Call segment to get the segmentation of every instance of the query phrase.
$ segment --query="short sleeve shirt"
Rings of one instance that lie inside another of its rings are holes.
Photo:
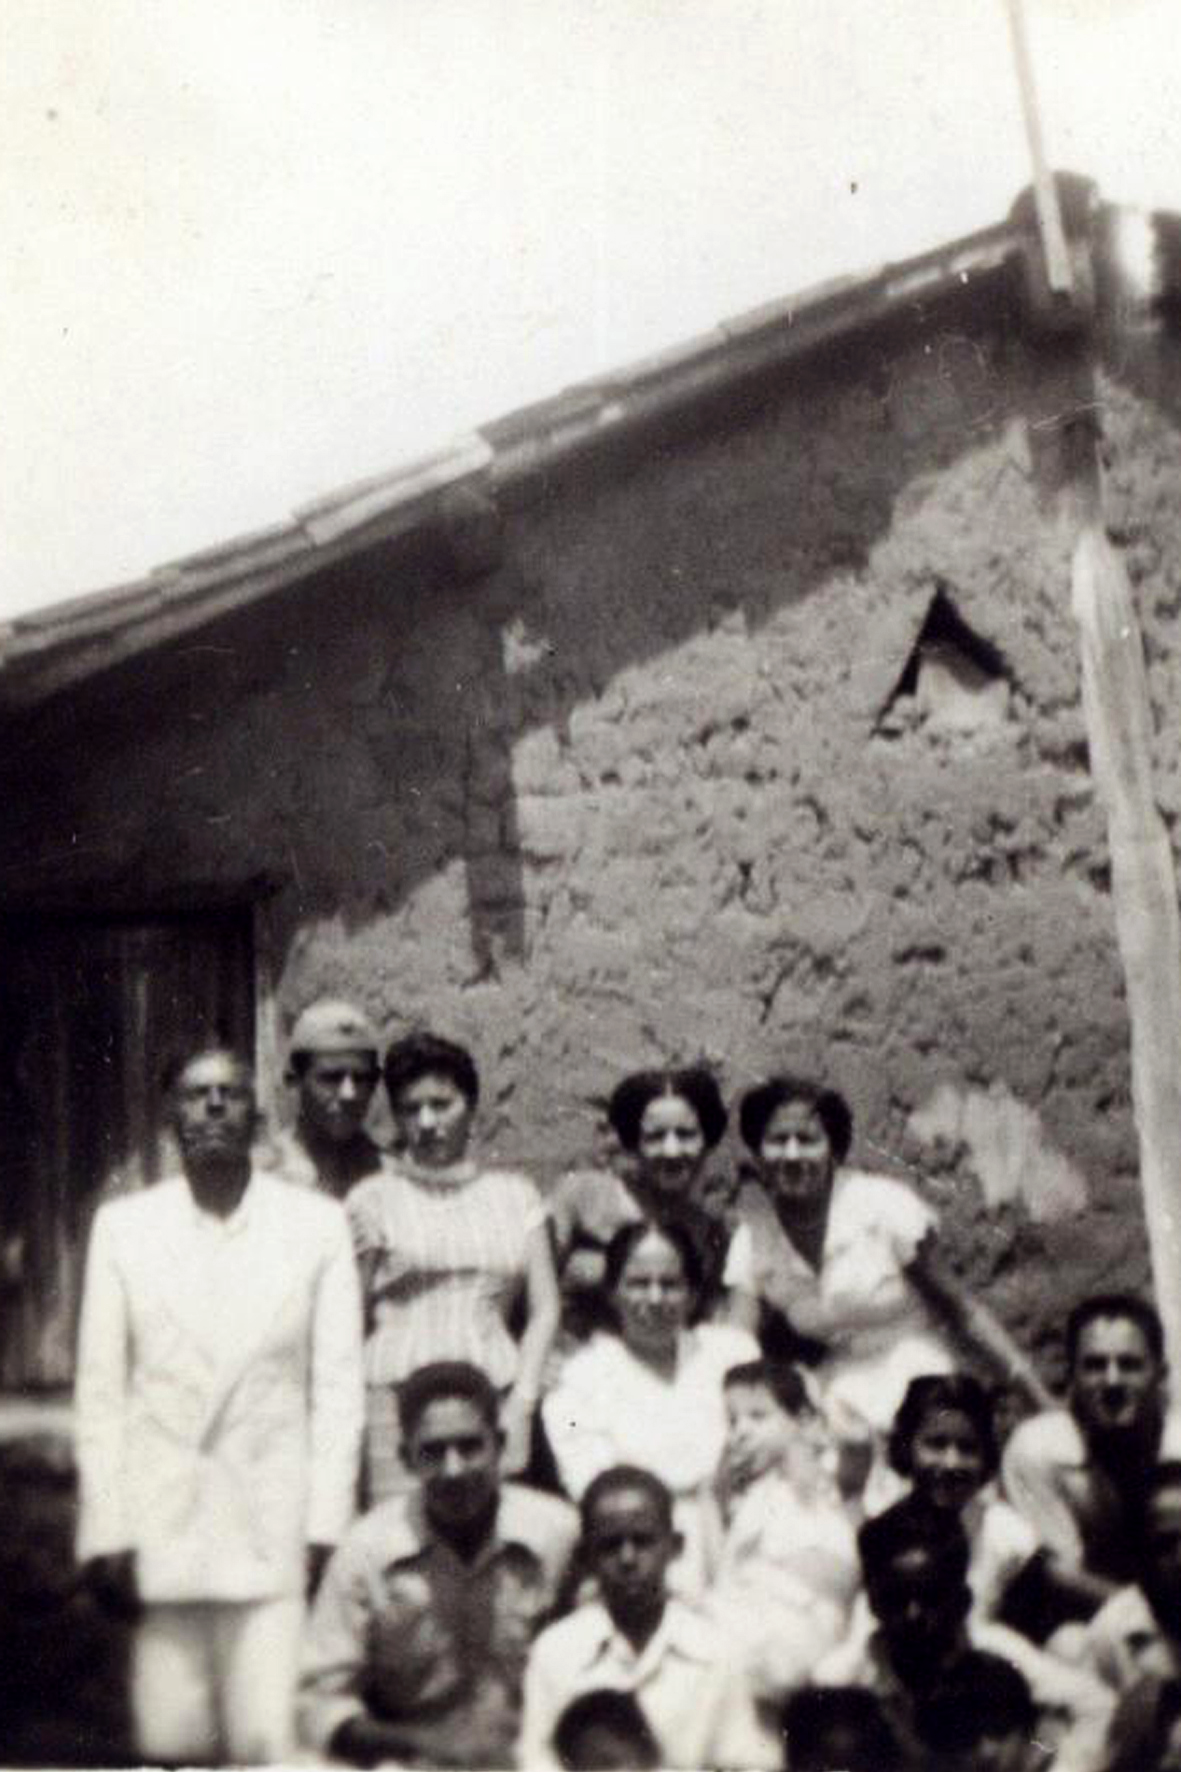
[[[366,1378],[371,1385],[399,1383],[420,1365],[442,1360],[466,1360],[482,1368],[499,1388],[513,1383],[518,1353],[507,1323],[508,1314],[526,1278],[531,1238],[546,1223],[546,1207],[532,1180],[509,1171],[471,1169],[437,1181],[397,1171],[353,1188],[346,1201],[356,1251],[367,1285],[366,1309],[372,1325],[366,1344]]]
[[[784,1233],[766,1195],[758,1188],[747,1189],[740,1203],[741,1221],[734,1234],[724,1274],[726,1285],[790,1310],[791,1284],[804,1274],[816,1283],[835,1320],[830,1356],[820,1374],[825,1391],[881,1431],[888,1429],[911,1377],[952,1369],[954,1357],[907,1273],[925,1239],[937,1232],[938,1216],[908,1185],[890,1177],[842,1169],[834,1183],[819,1270],[815,1274]],[[868,1326],[857,1323],[857,1314],[870,1306],[876,1320]],[[841,1329],[842,1306],[849,1311],[848,1328]]]
[[[535,1642],[526,1674],[524,1716],[518,1762],[521,1767],[556,1772],[560,1764],[553,1745],[553,1730],[564,1708],[581,1693],[606,1689],[632,1692],[656,1739],[664,1768],[767,1769],[781,1764],[782,1744],[759,1720],[746,1675],[723,1630],[712,1619],[672,1597],[654,1636],[637,1653],[617,1629],[601,1604],[592,1601],[550,1626]]]

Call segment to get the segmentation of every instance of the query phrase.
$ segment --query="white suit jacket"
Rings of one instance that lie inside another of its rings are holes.
[[[76,1387],[77,1454],[80,1477],[79,1558],[135,1550],[141,1596],[147,1601],[252,1600],[301,1590],[306,1542],[335,1543],[352,1517],[363,1415],[360,1298],[347,1221],[337,1202],[256,1171],[237,1212],[222,1226],[198,1212],[183,1176],[103,1205],[94,1222],[86,1269]]]

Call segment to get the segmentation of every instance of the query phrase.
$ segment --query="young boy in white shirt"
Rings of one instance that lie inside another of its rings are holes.
[[[607,1689],[633,1693],[659,1748],[659,1763],[665,1768],[773,1768],[780,1762],[775,1734],[759,1721],[746,1677],[721,1629],[705,1613],[667,1592],[666,1571],[680,1550],[669,1490],[654,1474],[633,1466],[615,1466],[594,1479],[582,1497],[582,1557],[597,1581],[598,1597],[548,1628],[535,1641],[526,1671],[518,1765],[531,1771],[561,1767],[554,1737],[557,1723],[572,1700],[585,1692]]]

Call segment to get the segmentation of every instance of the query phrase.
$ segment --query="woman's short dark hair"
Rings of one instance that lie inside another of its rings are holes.
[[[613,1293],[635,1248],[648,1237],[654,1235],[665,1241],[677,1251],[686,1283],[695,1298],[702,1292],[705,1276],[701,1254],[691,1232],[675,1219],[657,1217],[629,1222],[615,1232],[606,1247],[604,1258],[603,1291],[609,1295]]]
[[[924,1375],[911,1380],[893,1422],[888,1443],[888,1458],[893,1469],[903,1477],[913,1477],[913,1442],[925,1420],[934,1412],[955,1410],[967,1416],[977,1433],[983,1461],[983,1476],[986,1480],[994,1475],[999,1466],[999,1447],[997,1443],[993,1403],[984,1386],[971,1374],[954,1373],[941,1375]]]
[[[643,1115],[652,1101],[670,1094],[683,1099],[695,1112],[707,1150],[719,1143],[726,1129],[728,1117],[717,1082],[710,1070],[703,1065],[676,1069],[640,1071],[625,1077],[613,1090],[607,1106],[608,1118],[623,1148],[633,1153],[638,1149]]]
[[[843,1162],[852,1144],[853,1118],[849,1104],[841,1093],[812,1080],[787,1074],[778,1074],[745,1093],[741,1099],[739,1113],[740,1132],[744,1142],[757,1156],[768,1124],[779,1107],[800,1100],[813,1109],[825,1130],[836,1163]]]
[[[437,1074],[449,1077],[464,1096],[470,1108],[477,1106],[479,1095],[479,1079],[475,1062],[466,1048],[445,1038],[426,1032],[409,1034],[394,1042],[385,1054],[383,1076],[391,1104],[396,1109],[400,1092],[423,1077]]]

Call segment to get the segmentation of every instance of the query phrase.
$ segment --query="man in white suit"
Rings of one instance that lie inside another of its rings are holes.
[[[96,1216],[88,1257],[80,1333],[76,1402],[80,1486],[79,1559],[107,1603],[138,1612],[132,1671],[132,1705],[142,1757],[155,1763],[270,1763],[288,1756],[304,1599],[352,1515],[363,1413],[360,1298],[349,1233],[341,1205],[250,1166],[256,1111],[252,1074],[244,1061],[224,1050],[204,1050],[180,1066],[169,1099],[184,1173],[104,1205]]]

